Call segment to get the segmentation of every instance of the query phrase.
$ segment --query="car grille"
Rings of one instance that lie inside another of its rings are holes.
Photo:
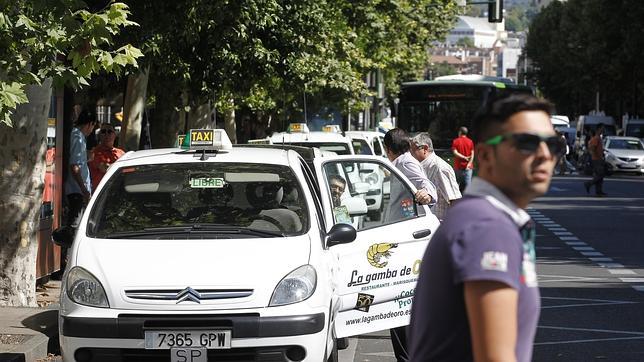
[[[99,361],[104,362],[170,362],[170,350],[162,350],[130,349],[106,348],[81,348],[75,352],[76,361],[91,362]],[[228,362],[251,361],[274,362],[291,361],[286,356],[287,350],[294,346],[278,346],[272,347],[237,348],[222,350],[208,350],[207,357],[209,361]]]
[[[185,300],[187,296],[191,299],[204,300],[229,299],[247,297],[253,294],[253,289],[229,289],[225,290],[213,289],[198,289],[186,288],[184,289],[177,289],[161,290],[157,289],[153,290],[126,290],[125,293],[127,297],[132,299],[147,300],[180,301]]]
[[[638,158],[621,157],[619,157],[620,160],[626,162],[633,162],[638,161]]]

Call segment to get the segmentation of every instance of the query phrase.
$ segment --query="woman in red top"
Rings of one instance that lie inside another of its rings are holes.
[[[96,189],[102,178],[105,174],[109,166],[122,156],[125,152],[121,149],[114,147],[114,143],[116,139],[116,134],[114,128],[109,124],[103,124],[99,132],[99,144],[93,149],[91,159],[88,163],[90,171],[92,187],[92,190]]]

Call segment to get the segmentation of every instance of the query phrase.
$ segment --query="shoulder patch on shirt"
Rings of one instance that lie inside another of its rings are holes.
[[[483,270],[492,270],[497,271],[506,272],[508,267],[508,256],[505,252],[491,251],[484,252],[480,263]]]

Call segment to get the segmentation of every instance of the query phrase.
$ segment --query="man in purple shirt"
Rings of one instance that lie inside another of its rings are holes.
[[[546,192],[558,157],[565,148],[556,135],[550,122],[551,104],[528,95],[515,95],[494,101],[474,118],[474,139],[478,164],[478,176],[467,189],[463,198],[448,210],[445,219],[433,237],[424,255],[414,298],[409,333],[409,349],[412,361],[531,361],[532,347],[539,316],[540,300],[535,269],[534,236],[534,225],[524,209],[530,201]]]

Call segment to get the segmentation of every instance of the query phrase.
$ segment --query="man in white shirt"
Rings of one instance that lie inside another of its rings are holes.
[[[384,137],[384,146],[385,152],[388,158],[396,168],[402,172],[412,183],[418,191],[413,195],[417,203],[431,206],[437,201],[437,193],[436,188],[427,177],[421,167],[419,162],[410,154],[410,142],[408,134],[403,130],[399,128],[394,128],[387,132]],[[405,362],[409,360],[407,349],[406,326],[390,329],[391,340],[397,362]],[[401,185],[392,181],[390,197],[390,209],[387,214],[389,218],[393,220],[396,213],[400,213],[401,207],[405,193]]]
[[[420,163],[428,179],[436,186],[438,197],[432,211],[436,215],[438,219],[442,221],[447,210],[453,201],[462,198],[453,168],[445,161],[435,154],[432,141],[428,133],[422,132],[413,137],[411,141],[411,153]]]

